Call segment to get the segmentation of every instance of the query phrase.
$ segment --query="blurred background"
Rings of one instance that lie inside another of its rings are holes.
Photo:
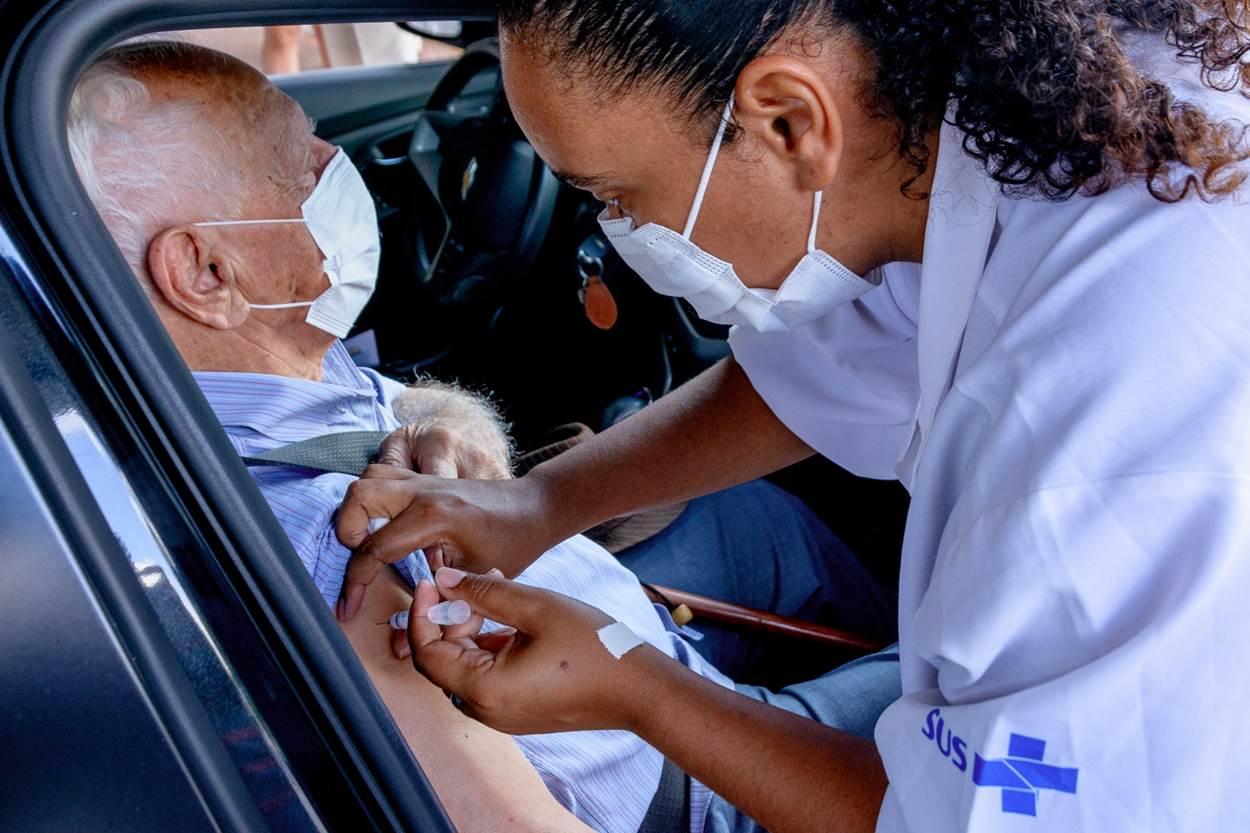
[[[394,23],[363,23],[354,24],[254,27],[196,30],[177,33],[179,39],[193,42],[228,53],[271,75],[289,74],[312,69],[354,66],[371,66],[453,59],[461,53],[459,49],[407,30]],[[452,36],[458,32],[459,23],[424,22],[420,24],[424,31]]]

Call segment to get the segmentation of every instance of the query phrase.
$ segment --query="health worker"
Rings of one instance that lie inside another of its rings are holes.
[[[1250,172],[1250,5],[1242,0],[859,2],[855,0],[503,0],[499,5],[504,81],[518,124],[553,171],[607,203],[601,224],[624,261],[658,292],[685,298],[703,319],[731,325],[732,357],[624,423],[511,482],[444,481],[379,466],[349,494],[338,533],[355,551],[341,613],[351,617],[377,570],[419,547],[441,544],[452,567],[438,574],[439,592],[518,630],[508,639],[450,639],[420,614],[440,595],[425,587],[410,622],[414,662],[431,680],[462,698],[468,714],[509,733],[608,728],[633,730],[734,807],[737,815],[709,814],[709,831],[1024,831],[1249,830],[1250,640]],[[606,519],[704,494],[771,473],[817,452],[865,478],[898,478],[912,494],[900,575],[899,649],[903,696],[883,711],[871,742],[752,700],[691,674],[587,606],[482,573],[495,566],[511,577],[554,543]],[[395,519],[370,538],[368,518]]]

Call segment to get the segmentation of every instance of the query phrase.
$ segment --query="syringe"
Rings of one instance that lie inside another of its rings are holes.
[[[470,605],[462,600],[454,600],[436,604],[427,609],[426,618],[432,623],[444,627],[464,624],[471,618],[472,612]],[[398,611],[387,620],[391,628],[397,630],[407,630],[409,622],[409,611]]]

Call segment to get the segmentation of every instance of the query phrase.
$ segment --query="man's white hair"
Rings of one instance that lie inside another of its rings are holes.
[[[130,265],[140,276],[147,276],[146,253],[153,236],[173,225],[204,220],[240,218],[251,187],[293,186],[300,173],[294,159],[279,159],[284,169],[261,176],[245,169],[245,162],[262,162],[241,148],[233,147],[224,134],[212,124],[211,107],[193,97],[156,100],[141,76],[168,71],[180,76],[237,70],[226,56],[192,44],[147,42],[120,47],[107,53],[83,74],[72,96],[68,124],[68,136],[72,160],[88,194]]]

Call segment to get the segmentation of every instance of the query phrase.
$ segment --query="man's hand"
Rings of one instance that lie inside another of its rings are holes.
[[[391,404],[395,416],[404,426],[385,440],[379,451],[379,462],[438,477],[470,479],[507,479],[511,477],[511,446],[506,425],[494,403],[485,397],[446,383],[426,379],[417,382]]]
[[[379,449],[378,462],[414,471],[423,474],[446,478],[503,480],[511,478],[508,447],[497,434],[472,429],[466,430],[447,424],[426,422],[405,425],[386,438]]]
[[[339,610],[340,620],[349,621],[358,611],[367,588],[385,566],[398,562],[416,549],[424,549],[434,569],[445,565],[463,567],[480,572],[496,567],[511,577],[517,575],[550,547],[577,531],[566,529],[543,480],[533,474],[515,480],[451,480],[422,475],[390,465],[373,465],[350,487],[336,519],[336,532],[343,545],[355,550],[347,566]],[[370,521],[381,518],[391,522],[370,535]]]
[[[438,591],[427,581],[418,586],[408,622],[414,666],[439,686],[462,698],[462,712],[494,728],[514,735],[625,727],[630,722],[627,715],[638,689],[628,678],[635,669],[630,661],[634,654],[655,650],[643,645],[617,660],[598,638],[598,630],[614,621],[601,611],[559,594],[511,582],[498,575],[473,575],[445,568],[436,575]],[[476,613],[515,627],[474,637],[443,630],[425,619],[426,610],[439,600],[439,592],[446,598],[467,600]]]

